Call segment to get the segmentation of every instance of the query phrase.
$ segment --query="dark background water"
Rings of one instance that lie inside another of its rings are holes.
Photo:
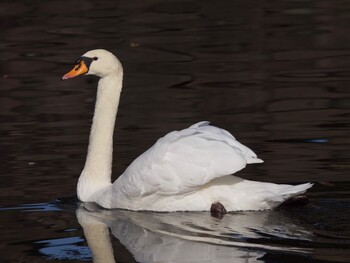
[[[260,235],[251,240],[248,234],[254,228],[254,223],[241,232],[228,225],[223,226],[237,233],[236,240],[251,252],[250,262],[286,262],[296,260],[307,262],[348,262],[350,239],[348,218],[350,218],[349,164],[350,68],[350,2],[337,0],[293,1],[83,1],[5,1],[0,2],[1,27],[0,56],[0,148],[2,160],[0,164],[0,262],[37,262],[62,259],[71,260],[91,260],[92,256],[73,208],[60,208],[52,201],[59,197],[74,195],[77,179],[83,167],[95,98],[97,79],[91,76],[61,83],[60,77],[70,69],[77,58],[90,49],[105,48],[118,55],[124,66],[125,80],[116,126],[113,174],[115,178],[140,154],[167,132],[185,127],[200,120],[207,120],[230,131],[243,143],[249,146],[264,160],[264,164],[251,166],[240,172],[240,176],[249,179],[282,183],[317,182],[309,194],[311,205],[287,213],[286,225],[291,219],[301,229],[307,229],[308,237],[289,239],[270,231],[262,231],[264,224],[255,223]],[[127,262],[140,260],[118,235],[112,242],[117,262]],[[282,248],[277,251],[264,247],[252,248],[250,243]],[[296,255],[289,247],[296,247],[307,254]],[[218,228],[219,241],[228,239]],[[186,219],[195,230],[196,215],[193,220]],[[139,225],[128,216],[128,225]],[[237,248],[230,238],[228,248]],[[195,235],[191,232],[186,238],[192,240]],[[271,217],[280,218],[281,211]],[[105,224],[111,227],[115,222],[109,221]],[[232,261],[231,253],[224,260]],[[213,247],[220,250],[223,246]]]

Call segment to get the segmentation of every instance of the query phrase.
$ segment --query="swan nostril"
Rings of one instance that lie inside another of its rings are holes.
[[[81,65],[82,64],[78,64],[75,68],[74,70],[76,71],[80,69]]]

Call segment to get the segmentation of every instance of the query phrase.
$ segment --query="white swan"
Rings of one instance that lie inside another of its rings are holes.
[[[212,126],[207,122],[200,122],[180,131],[174,131],[161,138],[148,150],[136,159],[115,182],[111,184],[111,173],[114,125],[122,87],[123,70],[120,62],[113,54],[105,50],[99,49],[89,51],[82,56],[76,63],[74,68],[61,78],[68,79],[83,74],[100,76],[98,86],[96,103],[87,156],[84,168],[78,181],[77,192],[78,198],[84,202],[94,202],[105,208],[119,208],[133,210],[172,211],[206,211],[213,209],[212,205],[219,203],[219,210],[226,211],[272,209],[291,197],[304,193],[313,184],[307,183],[294,186],[290,185],[282,185],[245,180],[232,175],[246,166],[246,164],[263,162],[252,150],[238,142],[230,133],[225,130]]]

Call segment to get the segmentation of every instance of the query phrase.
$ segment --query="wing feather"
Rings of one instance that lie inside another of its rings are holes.
[[[180,131],[174,131],[161,138],[147,151],[138,157],[115,182],[117,189],[132,198],[141,198],[151,194],[165,195],[188,194],[193,192],[213,179],[237,172],[245,167],[247,163],[257,163],[262,162],[252,150],[238,142],[230,133],[225,130],[209,125],[209,122],[200,122]]]

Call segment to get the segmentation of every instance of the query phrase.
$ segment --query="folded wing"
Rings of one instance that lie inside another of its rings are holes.
[[[141,198],[152,194],[165,195],[188,194],[194,192],[200,187],[216,178],[235,173],[244,168],[246,164],[263,162],[252,150],[238,142],[230,133],[222,129],[209,125],[209,122],[200,122],[180,131],[174,131],[159,139],[151,148],[136,159],[117,180],[114,184],[118,191],[122,191],[131,198]]]

